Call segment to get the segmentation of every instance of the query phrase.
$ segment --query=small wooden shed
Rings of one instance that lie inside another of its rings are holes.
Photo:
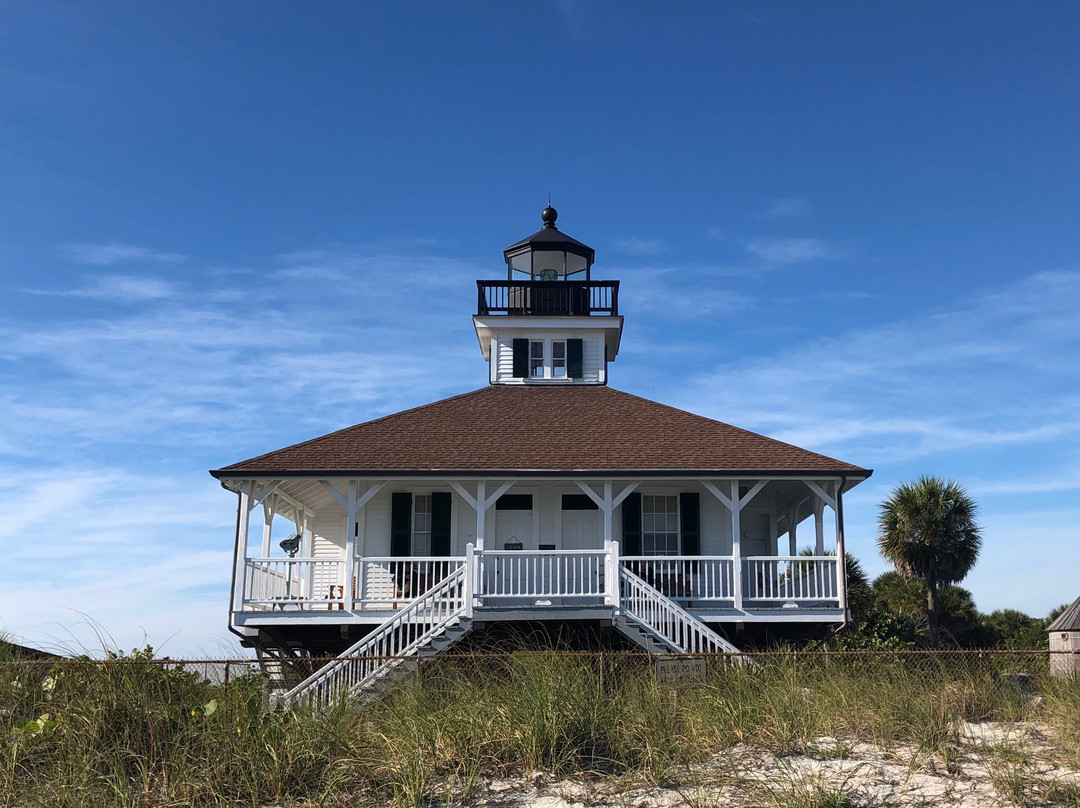
[[[1050,667],[1052,674],[1067,676],[1080,676],[1080,598],[1078,598],[1048,627],[1049,637],[1049,648],[1051,652]]]

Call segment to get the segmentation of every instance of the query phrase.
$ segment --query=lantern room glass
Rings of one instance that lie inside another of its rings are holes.
[[[589,279],[589,265],[586,257],[564,250],[552,250],[532,249],[507,258],[509,280],[525,281],[530,280],[573,280],[580,281]]]

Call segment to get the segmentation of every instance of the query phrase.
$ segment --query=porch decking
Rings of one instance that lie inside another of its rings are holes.
[[[619,588],[608,584],[625,568],[691,613],[711,621],[837,622],[843,619],[836,556],[758,556],[736,559],[730,556],[620,556],[617,541],[609,550],[546,551],[474,550],[470,545],[464,557],[369,557],[353,559],[348,579],[345,558],[247,558],[241,611],[233,615],[236,625],[255,625],[319,623],[377,623],[408,606],[459,569],[466,568],[476,608],[490,619],[550,618],[557,613],[560,619],[587,619],[619,606]]]

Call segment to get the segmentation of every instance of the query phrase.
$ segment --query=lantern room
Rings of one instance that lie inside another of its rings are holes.
[[[549,205],[542,212],[543,226],[541,230],[505,249],[504,256],[507,264],[509,281],[589,281],[595,254],[592,248],[560,232],[556,226],[558,212]]]

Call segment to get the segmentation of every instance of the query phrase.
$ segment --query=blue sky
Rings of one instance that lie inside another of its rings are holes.
[[[1039,615],[1074,597],[1080,486],[1080,165],[1079,7],[1070,3],[454,3],[67,3],[0,1],[0,268],[6,305],[0,325],[0,554],[0,631],[43,645],[95,645],[102,630],[124,649],[150,642],[172,655],[237,652],[224,627],[235,502],[205,471],[353,423],[485,385],[487,372],[471,328],[476,278],[502,277],[501,248],[534,231],[550,192],[563,230],[597,249],[596,277],[621,279],[626,329],[612,385],[876,469],[847,500],[849,546],[874,574],[885,569],[874,548],[876,505],[896,483],[927,473],[959,479],[980,502],[985,543],[980,563],[966,581],[982,611],[1011,606]]]

